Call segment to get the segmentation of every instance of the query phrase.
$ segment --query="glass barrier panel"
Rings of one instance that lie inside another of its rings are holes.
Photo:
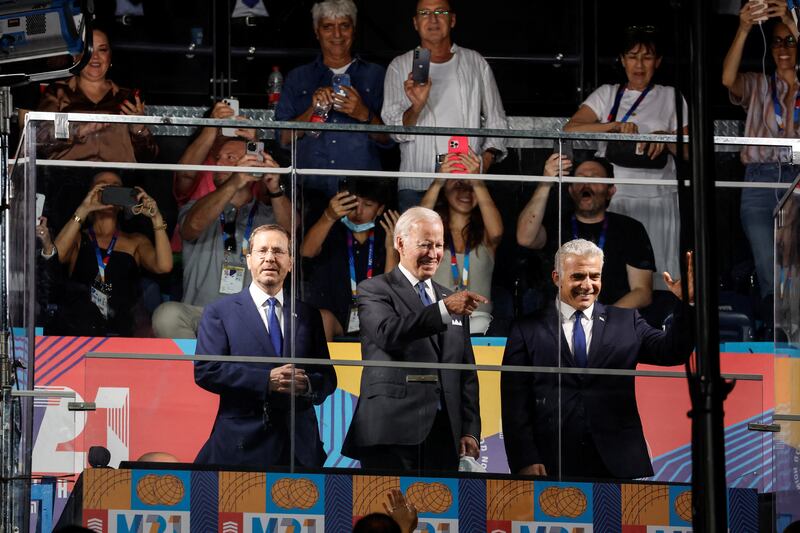
[[[800,421],[776,421],[782,430],[776,434],[773,445],[773,468],[775,503],[775,531],[783,531],[792,523],[795,528],[800,518]]]

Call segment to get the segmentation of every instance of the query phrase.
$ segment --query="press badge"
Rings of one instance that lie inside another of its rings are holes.
[[[245,272],[244,266],[223,262],[219,292],[222,294],[236,294],[242,291],[244,286]]]
[[[350,309],[349,315],[348,326],[346,333],[355,333],[360,331],[360,324],[359,319],[358,310],[357,306],[353,305]]]
[[[110,295],[105,291],[93,285],[90,290],[91,298],[92,303],[97,307],[104,319],[109,319],[109,299]]]

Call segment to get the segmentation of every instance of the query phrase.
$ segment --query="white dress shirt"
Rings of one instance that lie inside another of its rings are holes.
[[[267,301],[272,297],[265,292],[253,282],[249,287],[249,292],[256,306],[259,310],[260,317],[265,326],[267,333],[269,333],[269,325],[268,317],[269,307]],[[283,312],[284,296],[282,288],[274,297],[277,301],[275,306],[275,310],[279,324],[280,324],[282,337],[285,338],[285,329]]]
[[[576,309],[560,300],[558,300],[560,311],[562,329],[570,351],[574,354],[573,345],[573,334]],[[593,320],[592,316],[594,305],[593,304],[583,311],[583,316],[581,322],[585,335],[586,340],[587,360],[592,339],[592,334]]]
[[[401,264],[399,264],[399,269],[411,284],[416,294],[418,295],[417,284],[421,281],[417,278],[407,269]],[[447,324],[451,323],[451,316],[447,310],[443,300],[438,300],[438,304],[441,318],[443,323]],[[437,302],[437,297],[432,285],[431,279],[429,279],[424,281],[425,290],[431,302]]]

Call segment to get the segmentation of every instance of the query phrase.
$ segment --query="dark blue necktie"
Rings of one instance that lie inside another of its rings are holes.
[[[267,302],[268,306],[267,314],[270,340],[277,356],[282,356],[283,339],[280,326],[276,312],[276,308],[277,300],[274,298],[269,298]]]
[[[250,8],[252,8],[261,1],[259,0],[242,0],[245,5]]]
[[[587,367],[587,357],[586,336],[581,321],[584,315],[581,311],[576,311],[574,315],[575,319],[573,333],[573,352],[575,361],[577,366],[583,368]]]
[[[425,288],[425,283],[421,280],[417,285],[419,296],[424,306],[428,306],[432,304],[432,302]]]

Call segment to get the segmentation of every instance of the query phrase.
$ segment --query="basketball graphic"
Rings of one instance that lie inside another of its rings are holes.
[[[393,476],[353,476],[353,516],[363,516],[375,512],[384,512],[383,504],[386,500],[386,494],[393,489],[400,489],[400,484],[399,477]]]
[[[552,486],[545,489],[539,496],[539,506],[544,513],[552,517],[559,518],[563,517],[576,518],[585,512],[587,508],[587,499],[585,494],[579,489],[575,487],[558,487]]]
[[[183,498],[185,493],[183,483],[178,477],[169,474],[163,475],[148,474],[142,477],[138,482],[136,486],[136,493],[141,502],[147,505],[160,505],[173,506],[179,503]]]
[[[98,469],[93,468],[85,470],[86,484],[87,488],[84,497],[84,506],[88,509],[121,508],[130,503],[131,493],[131,474],[130,470]]]
[[[273,484],[271,494],[273,502],[279,507],[286,509],[296,509],[307,510],[314,506],[319,499],[319,492],[316,486],[310,479],[304,478],[281,478]]]
[[[219,506],[220,512],[232,513],[251,512],[258,512],[263,511],[266,494],[267,481],[265,473],[219,472]]]
[[[674,502],[674,508],[677,515],[686,522],[692,522],[692,491],[691,490],[680,493],[676,498]]]
[[[487,492],[487,520],[502,520],[533,521],[534,486],[532,481],[512,480],[486,480]]]
[[[442,483],[436,482],[429,483],[415,482],[410,485],[406,492],[406,497],[407,501],[415,506],[420,513],[430,513],[441,514],[448,510],[452,504],[453,498],[450,489]]]
[[[669,488],[663,485],[659,486],[640,484],[623,484],[621,489],[622,503],[622,525],[656,525],[669,523]]]

